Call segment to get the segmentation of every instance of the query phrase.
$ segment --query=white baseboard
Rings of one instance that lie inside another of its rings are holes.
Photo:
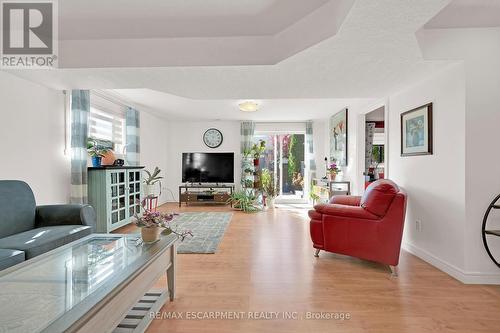
[[[448,274],[454,278],[465,284],[489,284],[496,285],[500,284],[500,274],[477,272],[467,272],[443,260],[438,258],[432,254],[410,243],[404,242],[401,247],[408,252],[418,257],[437,268]]]

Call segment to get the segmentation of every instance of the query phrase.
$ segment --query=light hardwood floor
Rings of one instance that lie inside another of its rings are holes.
[[[148,329],[149,333],[180,332],[311,332],[500,332],[500,287],[465,285],[410,254],[402,251],[398,278],[391,278],[389,267],[352,258],[321,252],[319,259],[314,257],[309,236],[307,211],[282,208],[254,214],[235,212],[232,220],[216,254],[178,254],[177,294],[175,301],[161,309],[166,312],[219,311],[267,311],[280,313],[279,320],[155,320]],[[307,312],[339,312],[350,313],[351,319],[342,321],[330,320],[284,320],[280,314],[286,312],[297,312],[303,316]],[[165,205],[160,208],[166,211],[230,211],[229,208],[204,206],[178,209],[176,205]],[[133,227],[129,227],[121,231],[131,231]]]

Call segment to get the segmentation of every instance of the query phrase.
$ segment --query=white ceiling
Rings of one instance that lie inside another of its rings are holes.
[[[89,1],[65,0],[61,5],[59,24],[60,37],[58,62],[61,68],[102,68],[107,67],[136,68],[180,66],[272,65],[336,34],[355,0],[279,0],[237,1],[221,0],[201,1],[155,0],[140,1],[126,0],[118,2],[93,0]]]
[[[205,37],[274,35],[281,31],[325,4],[328,0],[199,0],[170,0],[166,1],[154,0],[123,0],[119,1],[99,0],[65,0],[59,2],[60,30],[61,39],[66,40],[99,39],[153,38],[168,37]]]
[[[152,112],[170,119],[183,120],[245,120],[268,121],[280,121],[287,120],[300,121],[312,119],[324,119],[346,107],[358,106],[372,102],[371,100],[359,99],[277,99],[251,100],[258,103],[260,109],[256,112],[243,112],[239,110],[238,104],[246,100],[219,99],[207,100],[195,100],[147,89],[119,89],[117,90],[104,90],[104,92],[115,98],[133,103],[138,108],[145,107]]]
[[[122,48],[113,53],[114,44],[104,40],[98,40],[86,47],[87,53],[76,47],[72,57],[82,62],[120,66],[123,68],[81,68],[45,71],[37,70],[15,71],[15,75],[58,89],[125,89],[118,92],[135,102],[172,117],[208,117],[212,119],[244,119],[251,116],[238,114],[236,105],[239,100],[253,99],[262,101],[262,111],[254,117],[271,120],[295,120],[316,118],[351,103],[364,103],[364,99],[381,98],[416,83],[449,66],[452,61],[429,61],[423,58],[415,34],[433,17],[449,4],[450,0],[358,0],[354,1],[342,0],[346,11],[334,37],[328,38],[273,65],[256,65],[236,66],[229,60],[225,66],[213,66],[209,58],[218,56],[213,49],[206,48],[199,66],[158,66],[167,54],[156,54],[148,49],[131,47],[128,40],[123,41]],[[329,7],[340,2],[330,1],[287,30],[287,35],[280,42],[294,44],[297,40],[306,39],[318,33],[317,26],[311,30],[294,30],[298,24],[314,23],[316,17],[328,18],[333,13],[340,12],[340,7]],[[149,62],[149,66],[131,68],[120,61],[140,58],[149,60],[157,56],[156,62]],[[255,59],[269,50],[264,47],[242,55]],[[193,52],[183,52],[177,58],[192,60]],[[97,51],[109,47],[106,57]],[[198,38],[199,45],[213,38]],[[309,31],[309,37],[301,35],[297,31]]]
[[[481,27],[500,27],[500,0],[453,0],[451,3],[425,25],[425,28],[429,29],[444,28],[458,28]]]
[[[419,81],[447,65],[447,61],[427,61],[423,59],[415,34],[426,22],[448,4],[450,0],[387,0],[381,1],[357,0],[349,12],[337,35],[271,66],[187,66],[152,68],[95,68],[17,71],[16,74],[58,89],[83,88],[114,89],[147,88],[194,99],[239,99],[254,98],[261,99],[284,98],[364,98],[383,97],[388,93]],[[91,57],[93,49],[89,49],[87,54],[75,55],[75,58],[85,59]],[[123,54],[131,59],[137,50],[132,48]],[[104,60],[113,63],[117,58],[108,55]],[[185,58],[191,55],[186,53]]]

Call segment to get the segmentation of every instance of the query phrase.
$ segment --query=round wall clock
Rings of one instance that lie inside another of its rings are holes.
[[[210,128],[204,133],[203,138],[204,143],[210,148],[216,148],[220,146],[222,144],[223,140],[223,136],[220,130],[214,128]]]

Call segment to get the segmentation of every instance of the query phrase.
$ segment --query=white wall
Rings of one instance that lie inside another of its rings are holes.
[[[65,124],[64,117],[64,96],[62,92],[47,88],[4,72],[0,70],[0,142],[1,146],[0,179],[17,179],[25,181],[32,187],[38,204],[46,204],[65,203],[69,201],[70,181],[70,163],[69,156],[64,155]]]
[[[167,188],[173,192],[175,200],[178,200],[178,186],[182,184],[182,152],[231,152],[235,153],[235,183],[239,185],[239,180],[241,176],[240,133],[240,122],[236,121],[190,122],[173,121],[168,124],[167,160],[166,176],[167,180],[166,184]],[[203,133],[210,128],[217,128],[223,133],[223,142],[220,147],[213,149],[207,147],[203,141]],[[172,201],[170,193],[167,200]]]
[[[351,190],[352,194],[357,195],[360,193],[357,189],[359,183],[356,176],[357,170],[357,149],[356,145],[358,133],[357,127],[358,123],[357,119],[359,111],[358,106],[348,106],[348,159],[347,166],[342,168],[342,179],[347,180],[351,182]],[[326,172],[325,167],[325,157],[330,158],[330,137],[329,118],[324,119],[315,120],[313,125],[314,137],[315,160],[317,167],[317,175],[319,178],[324,177]],[[332,110],[331,117],[342,110],[343,109]]]
[[[64,106],[65,100],[63,92],[50,89],[4,72],[0,70],[0,137],[2,156],[0,163],[0,179],[17,179],[25,181],[32,187],[38,204],[52,204],[69,202],[70,185],[70,156],[64,154],[65,144],[65,117]],[[141,164],[152,170],[156,165],[166,172],[167,166],[167,157],[166,150],[168,134],[166,121],[142,110],[141,115]],[[167,193],[163,192],[160,203],[167,201]]]
[[[389,162],[391,170],[391,178],[408,192],[408,201],[404,240],[404,246],[412,252],[430,261],[434,260],[443,262],[452,269],[464,270],[465,187],[465,80],[463,65],[457,64],[417,85],[389,98],[389,140],[392,144],[389,149]],[[433,102],[434,150],[433,155],[406,157],[400,157],[400,114],[429,102]],[[421,230],[417,232],[416,225],[417,220],[421,221]]]
[[[151,114],[146,111],[139,108],[140,114],[140,150],[141,148],[140,164],[144,166],[146,170],[153,171],[156,166],[160,168],[162,171],[160,175],[166,178],[168,165],[167,164],[169,154],[167,153],[168,133],[168,122],[164,119]],[[159,199],[159,205],[160,205],[172,199],[166,188],[167,179],[162,179],[162,193]]]
[[[488,257],[482,243],[481,232],[481,226],[483,215],[490,201],[500,193],[500,178],[498,173],[500,162],[499,146],[500,98],[500,28],[478,28],[474,29],[447,29],[425,30],[420,33],[419,39],[425,58],[436,60],[458,59],[464,61],[466,77],[466,185],[465,264],[465,280],[472,282],[500,283],[500,275],[499,270]],[[490,228],[500,229],[500,213],[492,212],[490,222]],[[491,239],[492,251],[500,261],[500,240]]]

